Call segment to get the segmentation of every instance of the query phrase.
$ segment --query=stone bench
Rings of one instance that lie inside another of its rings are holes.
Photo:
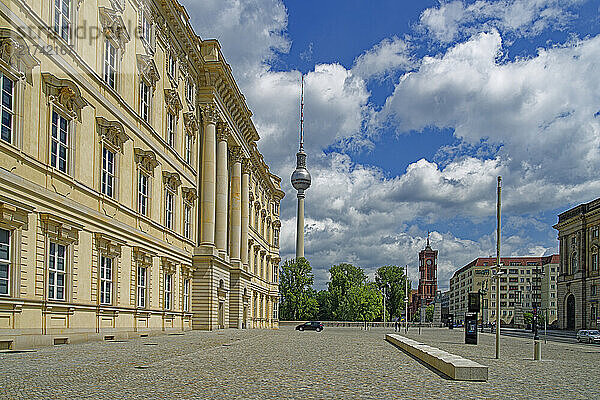
[[[385,339],[407,353],[452,379],[466,381],[487,381],[488,377],[488,367],[473,361],[424,344],[400,335],[394,334],[387,334]]]

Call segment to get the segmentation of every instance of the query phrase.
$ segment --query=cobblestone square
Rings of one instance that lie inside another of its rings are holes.
[[[421,336],[415,328],[408,333],[410,337],[489,366],[489,382],[459,382],[448,380],[424,366],[384,340],[384,335],[394,330],[384,329],[326,328],[322,333],[294,331],[292,327],[284,327],[276,331],[246,330],[230,330],[215,332],[188,332],[183,335],[169,335],[135,339],[123,342],[100,342],[40,348],[30,353],[0,353],[0,399],[293,399],[298,398],[323,399],[462,398],[509,398],[514,399],[549,398],[589,399],[600,398],[597,368],[600,357],[600,346],[556,343],[550,342],[543,346],[543,361],[534,362],[532,340],[502,336],[501,360],[494,360],[494,337],[489,334],[480,335],[480,343],[476,346],[462,344],[463,330],[423,329]]]

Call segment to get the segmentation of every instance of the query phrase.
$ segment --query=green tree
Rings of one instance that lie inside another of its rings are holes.
[[[304,257],[292,260],[286,260],[281,268],[280,275],[280,292],[281,296],[280,315],[282,320],[289,320],[310,319],[316,317],[318,310],[318,304],[315,296],[315,292],[312,288],[314,281],[314,276],[309,262]]]
[[[431,304],[427,306],[425,312],[425,322],[433,322],[434,306],[434,304]]]
[[[328,321],[333,320],[333,315],[331,303],[331,297],[329,291],[325,290],[322,290],[317,293],[316,297],[318,304],[318,316],[317,318],[321,321]]]
[[[329,271],[330,275],[330,282],[328,283],[329,301],[331,313],[331,318],[339,320],[343,320],[341,306],[351,288],[365,284],[367,280],[367,277],[362,269],[351,264],[343,263],[332,266]]]
[[[375,284],[371,283],[364,283],[359,285],[355,285],[350,288],[340,306],[339,313],[343,320],[352,321],[358,321],[369,322],[374,320],[382,315],[383,300],[383,296]]]
[[[404,268],[394,265],[378,267],[375,276],[375,282],[380,290],[385,291],[386,303],[386,319],[391,321],[391,317],[403,315],[405,306],[406,278]]]

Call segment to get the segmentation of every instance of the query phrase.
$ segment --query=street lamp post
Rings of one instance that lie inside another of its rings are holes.
[[[405,270],[405,284],[406,282],[405,289],[405,333],[408,332],[408,317],[409,319],[408,312],[409,290],[409,281],[408,277],[407,272],[408,265],[406,265]]]
[[[496,266],[496,331],[495,354],[495,358],[499,360],[500,332],[501,327],[500,310],[500,278],[499,278],[501,269],[500,268],[501,263],[500,256],[500,248],[501,226],[501,178],[502,177],[498,176],[497,181],[497,233]]]

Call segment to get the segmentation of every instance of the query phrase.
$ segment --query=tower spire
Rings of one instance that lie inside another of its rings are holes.
[[[430,246],[429,238],[430,236],[430,232],[428,229],[427,236],[427,246]]]
[[[301,82],[301,110],[300,131],[300,151],[304,150],[303,149],[303,121],[304,121],[303,117],[304,97],[304,75],[302,75]]]

